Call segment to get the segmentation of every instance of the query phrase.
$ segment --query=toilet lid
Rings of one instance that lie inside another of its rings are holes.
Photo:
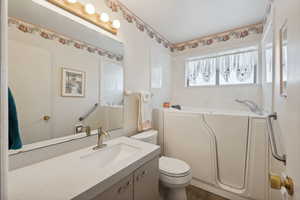
[[[184,176],[190,173],[191,168],[190,167],[188,164],[181,160],[179,160],[174,158],[164,157],[164,156],[159,159],[159,168],[161,173],[171,176]]]
[[[141,133],[140,133],[131,137],[132,138],[136,139],[137,140],[141,140],[148,139],[152,137],[157,136],[158,132],[155,130],[150,130],[152,131],[148,131]]]

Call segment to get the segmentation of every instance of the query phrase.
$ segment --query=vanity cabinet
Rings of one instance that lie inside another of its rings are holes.
[[[155,160],[151,161],[145,165],[135,171],[134,176],[134,200],[158,200],[159,198],[159,185],[158,187],[159,182],[159,178],[158,161],[156,158]]]
[[[92,200],[133,200],[133,179],[132,175],[130,175],[122,180],[118,183],[113,186],[109,189]]]
[[[155,158],[139,168],[127,177],[123,179],[101,194],[91,200],[159,200],[159,175],[158,162],[158,158]]]

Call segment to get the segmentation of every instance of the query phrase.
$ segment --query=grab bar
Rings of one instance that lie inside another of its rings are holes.
[[[98,103],[96,103],[93,107],[88,113],[83,116],[79,118],[79,121],[83,121],[84,120],[91,114],[95,111],[98,106]]]
[[[255,113],[259,115],[263,115],[263,110],[253,101],[249,100],[245,100],[235,99],[236,102],[242,104],[247,107],[251,110],[251,112]]]
[[[286,163],[286,156],[285,154],[281,155],[278,152],[278,150],[274,133],[274,130],[272,124],[272,119],[277,120],[277,113],[273,113],[273,114],[268,115],[267,120],[267,124],[269,136],[269,140],[270,142],[272,155],[275,159],[284,163],[285,165]]]

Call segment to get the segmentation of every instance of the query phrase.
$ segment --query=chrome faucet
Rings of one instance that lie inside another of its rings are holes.
[[[110,135],[106,130],[105,132],[102,127],[98,128],[97,139],[97,145],[92,149],[95,150],[101,149],[107,146],[107,144],[103,144],[103,140],[104,136],[110,136]]]
[[[242,100],[236,99],[235,101],[246,106],[250,109],[250,111],[259,115],[263,115],[263,110],[254,102],[250,100]]]

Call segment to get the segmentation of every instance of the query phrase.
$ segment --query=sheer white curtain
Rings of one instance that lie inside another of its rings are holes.
[[[192,61],[189,62],[187,72],[187,85],[190,86],[212,85],[216,85],[216,58],[206,58],[208,59],[203,59]]]
[[[220,85],[237,84],[249,84],[254,83],[255,73],[255,68],[256,70],[258,60],[256,51],[251,51],[253,52],[246,52],[229,55],[222,56],[217,59],[219,59],[220,79]]]
[[[221,85],[247,84],[251,84],[255,83],[255,74],[258,63],[258,50],[252,50],[250,51],[240,51],[233,52],[226,54],[197,59],[191,60],[188,61],[186,69],[186,85],[189,86]]]

